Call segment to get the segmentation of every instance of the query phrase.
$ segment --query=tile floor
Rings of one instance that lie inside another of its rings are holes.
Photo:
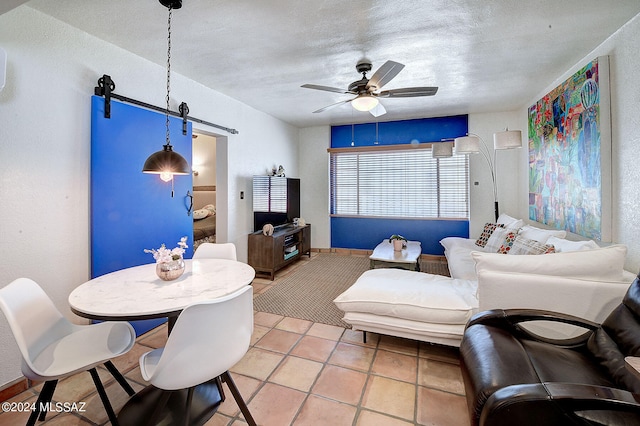
[[[457,349],[368,333],[366,345],[362,340],[362,333],[333,326],[256,311],[254,333],[251,345],[245,357],[231,369],[231,374],[258,424],[267,426],[340,425],[375,426],[426,425],[469,425]],[[60,381],[54,396],[54,402],[87,402],[83,412],[60,413],[50,412],[44,425],[103,425],[109,423],[89,374],[82,373]],[[162,326],[139,337],[136,345],[129,353],[113,361],[137,391],[146,386],[138,367],[138,357],[149,349],[164,346],[167,334],[166,326]],[[213,426],[246,424],[230,392],[226,388],[227,399],[206,425]],[[98,369],[116,413],[121,408],[128,396],[103,367]],[[29,413],[13,411],[0,413],[0,426],[25,424]],[[12,402],[36,401],[39,385],[8,400]],[[253,284],[256,294],[266,290],[274,283],[258,277]],[[284,270],[280,276],[291,271]]]

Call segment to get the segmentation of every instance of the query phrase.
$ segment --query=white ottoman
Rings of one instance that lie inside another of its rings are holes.
[[[354,330],[368,331],[388,335],[453,346],[459,346],[466,324],[472,315],[478,311],[477,282],[399,269],[375,269],[364,272],[352,286],[333,301],[337,307],[345,312],[344,321],[351,325]]]

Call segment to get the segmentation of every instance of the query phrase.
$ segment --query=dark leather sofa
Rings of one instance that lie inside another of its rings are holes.
[[[470,417],[472,425],[640,425],[640,379],[625,366],[624,358],[628,356],[640,356],[640,284],[638,276],[628,290],[622,302],[601,325],[571,316],[545,311],[515,309],[485,311],[474,316],[467,325],[460,348],[462,371]],[[579,337],[564,340],[546,339],[528,332],[520,326],[534,320],[547,320],[576,325],[587,330]]]

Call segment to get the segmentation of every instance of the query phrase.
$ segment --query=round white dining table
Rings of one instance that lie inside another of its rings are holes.
[[[136,320],[169,317],[171,323],[187,305],[201,301],[212,300],[230,294],[251,283],[255,276],[255,270],[247,264],[227,259],[198,259],[185,261],[185,271],[180,277],[172,281],[163,281],[155,274],[156,264],[147,264],[115,271],[95,278],[79,286],[70,293],[68,300],[72,311],[82,317],[100,320]]]

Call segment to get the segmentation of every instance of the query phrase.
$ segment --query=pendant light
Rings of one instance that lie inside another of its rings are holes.
[[[166,142],[163,149],[154,153],[146,159],[143,168],[142,173],[159,174],[161,179],[166,182],[172,181],[174,175],[189,175],[191,171],[187,161],[179,154],[173,151],[170,141],[170,121],[169,117],[170,111],[169,107],[170,95],[170,69],[171,47],[171,26],[172,10],[182,8],[182,0],[160,0],[161,4],[169,9],[168,21],[168,39],[167,62],[166,123]]]

